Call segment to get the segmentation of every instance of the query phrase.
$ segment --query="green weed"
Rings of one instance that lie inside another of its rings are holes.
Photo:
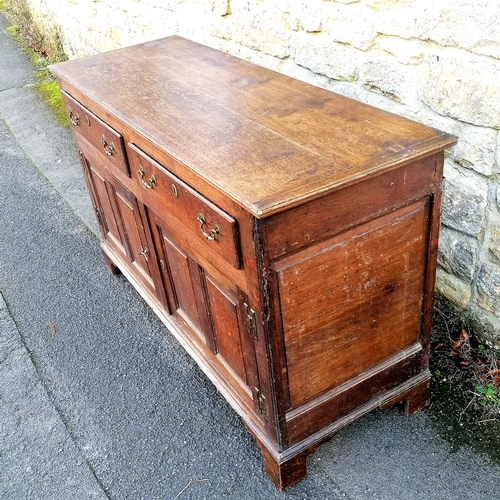
[[[476,392],[480,395],[481,399],[481,404],[486,405],[490,405],[494,408],[500,408],[500,387],[491,382],[486,385],[476,387]]]

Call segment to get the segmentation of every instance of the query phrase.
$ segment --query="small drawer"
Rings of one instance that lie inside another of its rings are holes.
[[[180,221],[190,238],[195,238],[204,245],[207,250],[207,256],[214,253],[223,258],[238,270],[242,267],[238,228],[236,220],[211,202],[166,169],[133,144],[129,143],[130,159],[132,175],[147,193],[148,204],[167,222],[169,217],[173,217]]]
[[[61,91],[62,96],[72,130],[78,133],[88,141],[103,155],[107,158],[126,175],[130,176],[130,172],[125,152],[124,143],[122,136],[65,92]]]

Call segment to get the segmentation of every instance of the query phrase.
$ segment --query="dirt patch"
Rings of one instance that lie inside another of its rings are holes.
[[[493,463],[500,464],[500,366],[499,359],[500,353],[479,342],[474,335],[472,326],[444,300],[437,299],[434,307],[430,365],[432,376],[430,413],[441,437],[450,442],[454,451],[463,446],[469,446],[476,452],[487,456]]]

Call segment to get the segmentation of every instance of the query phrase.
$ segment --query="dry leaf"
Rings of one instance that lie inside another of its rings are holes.
[[[49,326],[51,330],[51,339],[49,340],[53,340],[55,333],[55,324],[49,321],[47,322],[47,326]]]
[[[467,341],[469,337],[465,329],[463,329],[460,335],[458,340],[451,345],[452,350],[453,349],[457,349],[460,347]]]

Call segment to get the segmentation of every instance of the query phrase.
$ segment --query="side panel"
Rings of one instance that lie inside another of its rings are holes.
[[[419,342],[421,328],[427,243],[428,205],[425,199],[393,214],[378,219],[274,263],[272,267],[276,273],[279,289],[291,408],[295,408],[373,369],[386,360]]]

